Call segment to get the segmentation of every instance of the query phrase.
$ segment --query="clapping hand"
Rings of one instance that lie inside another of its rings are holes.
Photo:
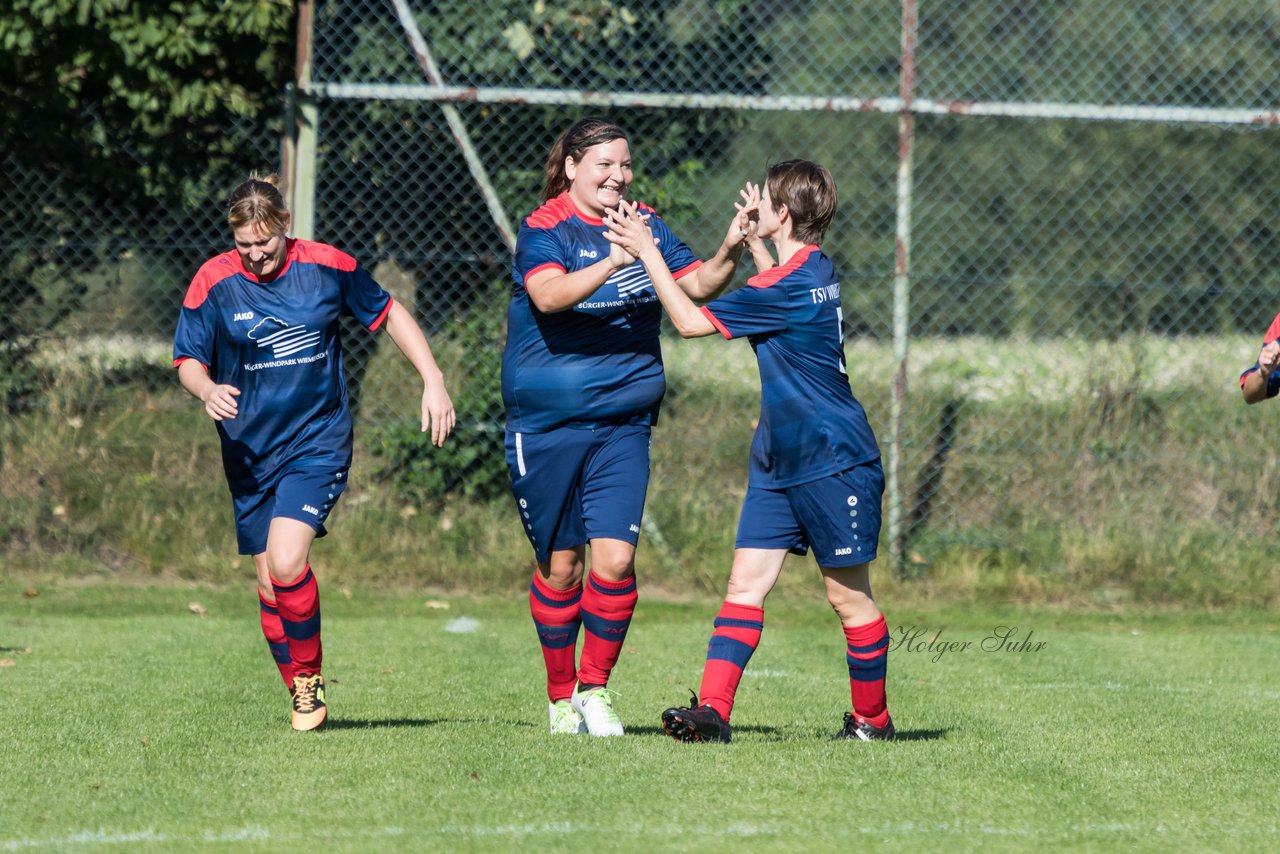
[[[756,238],[759,222],[759,209],[762,203],[762,196],[758,185],[747,182],[739,192],[743,203],[734,203],[736,213],[731,222],[726,237],[726,243],[732,246],[746,243]]]
[[[630,263],[639,258],[645,249],[658,243],[648,224],[649,215],[640,213],[637,203],[624,201],[615,209],[606,211],[605,222],[609,229],[604,234],[611,244],[610,260],[615,260],[615,254],[619,253],[628,259],[625,263]],[[615,266],[625,266],[615,262]]]

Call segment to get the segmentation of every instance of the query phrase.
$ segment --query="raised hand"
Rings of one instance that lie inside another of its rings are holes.
[[[640,213],[637,204],[624,201],[619,204],[617,209],[605,211],[605,223],[609,229],[603,234],[611,245],[610,258],[612,262],[617,252],[629,259],[626,264],[639,258],[646,248],[656,245],[657,241],[647,223],[648,216]]]
[[[762,196],[758,185],[747,182],[739,192],[743,201],[734,203],[736,213],[731,222],[726,237],[726,243],[733,246],[756,239],[759,221],[759,209],[762,203]]]

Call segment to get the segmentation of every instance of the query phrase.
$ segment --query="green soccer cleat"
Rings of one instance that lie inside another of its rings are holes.
[[[620,736],[624,734],[623,726],[613,707],[612,693],[605,686],[580,692],[576,687],[571,699],[571,706],[584,721],[587,732],[593,736]]]
[[[584,720],[573,707],[569,700],[559,700],[549,704],[550,734],[585,734],[588,730]]]

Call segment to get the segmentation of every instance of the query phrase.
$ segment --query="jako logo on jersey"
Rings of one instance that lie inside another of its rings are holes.
[[[579,257],[583,257],[592,259],[596,259],[598,256],[598,252],[594,250],[580,249],[579,252]]]
[[[320,512],[316,508],[308,504],[304,504],[302,509],[310,514],[318,516]]]
[[[244,312],[236,312],[233,317],[233,322],[253,320],[255,314],[251,311],[246,311]]]
[[[260,348],[271,347],[274,358],[281,359],[290,356],[302,350],[314,347],[319,343],[321,335],[318,331],[314,332],[308,331],[304,325],[292,326],[277,318],[269,316],[265,318],[248,333],[249,338],[258,342]]]
[[[639,533],[640,529],[637,525],[632,524],[629,527],[630,532],[635,533]]]
[[[851,555],[852,553],[852,547],[846,547],[844,548],[837,548],[834,553],[836,556]]]

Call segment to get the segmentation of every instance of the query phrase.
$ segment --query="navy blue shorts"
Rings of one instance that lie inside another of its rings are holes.
[[[506,459],[522,524],[539,562],[548,562],[551,552],[575,548],[597,538],[611,538],[637,544],[649,476],[649,444],[651,431],[649,425],[612,425],[600,427],[563,427],[544,433],[506,433]]]
[[[311,526],[320,538],[327,534],[324,522],[347,484],[348,469],[344,468],[338,470],[306,469],[287,471],[273,484],[258,493],[232,496],[239,554],[254,555],[265,552],[271,519],[278,517],[295,519]]]
[[[881,521],[881,503],[885,482],[879,459],[819,480],[778,490],[749,487],[741,510],[735,548],[786,549],[803,556],[811,548],[819,566],[834,568],[868,563],[876,558]]]

